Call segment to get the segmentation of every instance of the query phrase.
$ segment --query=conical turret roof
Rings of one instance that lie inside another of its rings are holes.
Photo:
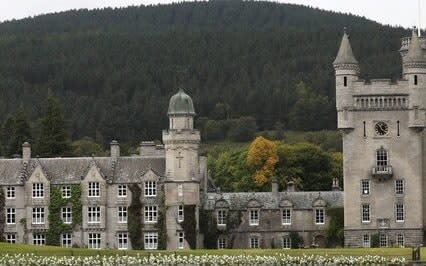
[[[405,59],[405,63],[407,63],[426,62],[420,43],[419,39],[415,30],[414,28],[412,32],[412,37],[409,45],[407,54]]]
[[[349,40],[348,34],[345,31],[340,45],[340,47],[337,56],[333,63],[334,65],[343,64],[358,64],[358,62],[353,54],[353,53]]]

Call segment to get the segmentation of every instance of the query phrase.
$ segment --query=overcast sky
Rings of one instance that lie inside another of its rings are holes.
[[[279,0],[279,2],[295,3],[307,5],[324,9],[356,14],[385,24],[398,25],[409,27],[418,24],[418,0]],[[89,9],[107,7],[120,7],[132,5],[151,4],[177,2],[170,0],[0,0],[0,21],[23,18],[25,17],[72,9],[87,8]],[[426,0],[419,0],[423,2],[421,14],[423,18],[422,29],[426,24]]]

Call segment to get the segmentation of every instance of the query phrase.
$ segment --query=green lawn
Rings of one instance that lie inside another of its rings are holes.
[[[16,244],[0,243],[0,254],[32,253],[34,254],[46,256],[63,256],[70,255],[79,256],[102,255],[134,255],[138,254],[143,255],[148,255],[152,253],[160,253],[165,254],[176,253],[182,255],[195,255],[214,254],[219,255],[223,254],[232,255],[238,255],[242,254],[253,255],[273,255],[277,253],[287,254],[295,256],[300,256],[304,254],[309,255],[313,254],[334,256],[339,255],[351,256],[376,255],[393,257],[400,256],[409,259],[411,258],[411,248],[376,248],[366,249],[362,248],[328,249],[293,249],[289,250],[275,249],[236,249],[214,250],[193,250],[171,251],[137,251],[133,250],[129,251],[122,251],[110,249],[98,250],[93,250],[81,248],[65,248],[50,246],[39,246]],[[422,248],[422,260],[426,260],[426,248]]]

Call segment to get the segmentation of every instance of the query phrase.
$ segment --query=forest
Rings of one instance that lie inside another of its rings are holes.
[[[334,83],[332,62],[337,52],[344,26],[350,34],[353,50],[361,65],[361,76],[366,79],[378,77],[398,79],[400,75],[400,58],[398,53],[401,38],[409,35],[408,29],[383,25],[362,17],[320,10],[302,6],[258,1],[210,1],[206,2],[186,2],[166,5],[138,6],[117,9],[75,10],[0,23],[0,116],[2,124],[2,156],[11,156],[19,151],[20,144],[26,140],[35,144],[37,154],[56,155],[57,152],[46,153],[42,146],[49,142],[46,131],[49,127],[49,121],[55,121],[62,125],[60,145],[66,145],[65,154],[69,154],[71,142],[87,143],[100,150],[107,148],[110,141],[116,139],[125,146],[132,147],[142,140],[161,138],[161,130],[167,127],[167,110],[169,97],[182,88],[192,96],[197,113],[197,126],[203,133],[203,141],[250,141],[258,131],[279,130],[312,131],[335,128]],[[9,136],[13,131],[17,137],[12,141]]]

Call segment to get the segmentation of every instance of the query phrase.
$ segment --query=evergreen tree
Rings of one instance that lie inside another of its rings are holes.
[[[3,155],[7,157],[10,157],[16,154],[14,147],[14,137],[13,139],[15,128],[15,120],[13,116],[8,116],[4,123],[2,127],[2,144],[4,151]]]
[[[20,153],[22,144],[27,141],[27,142],[31,142],[32,138],[31,129],[28,120],[27,115],[22,106],[21,106],[19,110],[17,112],[14,121],[15,124],[14,139],[15,152],[16,152]]]
[[[37,144],[37,153],[42,157],[48,157],[67,156],[71,155],[72,149],[70,140],[68,135],[65,121],[57,98],[50,94],[47,99],[47,103],[45,112],[44,116],[41,121],[41,127],[40,136],[39,140]]]

